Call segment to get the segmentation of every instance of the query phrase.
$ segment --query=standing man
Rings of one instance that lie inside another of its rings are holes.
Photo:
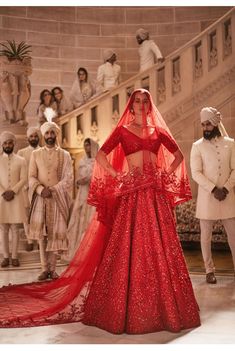
[[[235,195],[234,191],[235,183],[235,145],[234,140],[228,137],[221,121],[221,113],[214,108],[210,107],[206,107],[201,110],[200,114],[203,133],[203,138],[193,143],[190,162],[191,166],[192,178],[199,184],[197,202],[196,217],[200,219],[201,237],[201,247],[206,273],[206,281],[210,284],[216,284],[215,269],[212,257],[211,248],[212,228],[215,221],[221,219],[228,237],[228,242],[232,253],[234,268],[235,266]]]
[[[45,146],[37,150],[33,151],[30,161],[29,170],[29,195],[31,206],[29,220],[29,233],[30,239],[38,240],[39,244],[41,265],[42,265],[42,273],[39,275],[38,280],[55,279],[59,277],[56,271],[56,254],[68,250],[68,243],[66,235],[69,218],[71,203],[71,198],[70,194],[73,186],[73,172],[71,158],[68,152],[57,146],[57,138],[59,131],[59,127],[53,122],[45,122],[41,127],[41,132],[45,142]]]
[[[141,28],[136,31],[136,39],[139,45],[140,68],[140,72],[146,70],[152,66],[156,63],[155,60],[158,62],[162,62],[164,59],[160,50],[153,40],[149,40],[149,33],[146,29]]]
[[[28,176],[28,172],[29,164],[32,152],[40,148],[39,144],[41,136],[40,128],[36,127],[29,127],[27,130],[27,137],[29,145],[25,148],[19,150],[17,154],[22,157],[26,160],[27,168],[27,174]],[[28,251],[32,251],[33,249],[33,241],[29,239],[29,234],[28,221],[24,221],[24,226],[25,234],[27,238],[27,243],[26,250]],[[28,217],[29,212],[29,208],[30,206],[28,196],[28,181],[24,186],[23,190],[24,198],[24,202],[26,210],[27,215]]]
[[[11,259],[12,266],[18,267],[20,263],[18,259],[18,253],[19,235],[18,224],[23,223],[26,219],[24,206],[22,206],[23,198],[22,188],[27,181],[26,162],[23,158],[13,153],[16,140],[15,136],[12,132],[5,131],[0,136],[0,142],[3,151],[0,155],[0,229],[2,238],[3,252],[4,259],[1,263],[2,268],[8,267],[10,263],[9,236],[9,231],[11,228],[12,236],[12,252]]]
[[[121,67],[117,64],[115,63],[117,59],[117,56],[115,52],[111,49],[106,49],[103,54],[104,60],[104,64],[103,64],[98,67],[97,78],[98,83],[106,90],[116,87],[120,82],[120,77]]]

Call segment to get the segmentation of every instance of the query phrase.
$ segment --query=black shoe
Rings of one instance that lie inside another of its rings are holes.
[[[14,258],[16,259],[12,259],[12,266],[17,267],[21,266],[20,265],[20,263],[18,259],[19,258]]]
[[[206,282],[209,284],[216,284],[217,282],[217,280],[214,274],[214,272],[209,272],[211,273],[207,273],[206,276]]]
[[[48,273],[48,278],[54,280],[59,278],[59,276],[55,271],[51,271],[49,272]]]
[[[39,282],[40,281],[43,281],[48,279],[48,272],[47,271],[43,271],[38,277]]]
[[[4,268],[8,267],[10,262],[9,259],[10,258],[4,258],[2,262],[1,263],[1,267]]]
[[[29,251],[33,251],[34,247],[34,244],[32,243],[27,243],[26,246],[26,251],[31,252]]]

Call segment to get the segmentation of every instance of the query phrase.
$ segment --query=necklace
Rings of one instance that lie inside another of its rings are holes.
[[[142,128],[144,126],[141,124],[139,124],[135,122],[131,124],[135,127]]]

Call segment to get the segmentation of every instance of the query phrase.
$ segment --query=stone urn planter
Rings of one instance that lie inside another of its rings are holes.
[[[27,54],[32,51],[28,49],[32,47],[22,42],[18,45],[13,41],[7,41],[8,44],[0,43],[0,97],[5,113],[5,119],[10,123],[18,123],[23,126],[27,126],[26,118],[24,110],[29,100],[31,94],[31,90],[29,77],[32,73],[31,57]]]

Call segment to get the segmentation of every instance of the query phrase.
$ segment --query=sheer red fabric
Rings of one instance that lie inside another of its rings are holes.
[[[110,164],[120,173],[119,177],[113,178],[97,161],[95,165],[88,198],[88,202],[97,208],[98,214],[98,219],[108,225],[109,219],[108,213],[111,206],[115,206],[116,199],[128,191],[132,191],[139,188],[141,182],[142,187],[153,184],[159,189],[164,192],[171,203],[172,207],[187,200],[191,199],[191,192],[184,159],[176,170],[169,176],[167,172],[174,158],[173,153],[179,148],[174,139],[162,116],[153,102],[150,93],[144,89],[136,89],[130,97],[124,112],[119,121],[116,127],[102,147],[101,149],[107,154],[107,158]],[[133,110],[133,104],[137,93],[146,94],[150,102],[150,106],[147,113],[142,112],[142,126],[141,132],[138,136],[129,129],[135,120],[135,116]],[[136,182],[129,182],[128,178],[135,179],[137,178],[131,174],[150,174],[147,178],[143,177]],[[135,160],[127,158],[130,154],[134,154]],[[112,216],[110,219],[112,224]]]
[[[126,109],[118,125],[101,149],[108,157],[113,167],[121,173],[113,179],[96,163],[88,201],[97,206],[97,213],[90,224],[78,249],[71,263],[58,280],[52,282],[24,284],[4,287],[0,289],[0,327],[14,327],[35,326],[80,321],[85,324],[97,326],[113,333],[145,333],[163,330],[175,332],[200,325],[198,307],[175,228],[175,222],[172,209],[175,204],[188,199],[191,195],[184,163],[170,177],[166,174],[173,158],[172,154],[178,149],[177,145],[152,102],[148,92],[141,90],[151,101],[149,114],[143,116],[143,132],[138,135],[129,127],[133,122],[132,106],[134,95],[130,98]]]

